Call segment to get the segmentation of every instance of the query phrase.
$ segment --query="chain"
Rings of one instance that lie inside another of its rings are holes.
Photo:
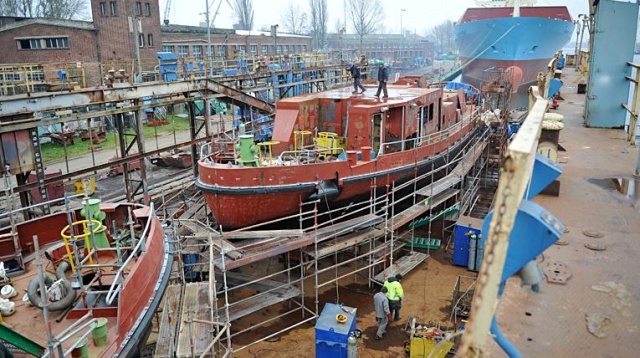
[[[483,296],[484,288],[488,284],[489,268],[492,267],[495,257],[495,249],[496,245],[500,239],[500,233],[504,231],[503,224],[505,214],[507,210],[507,198],[513,194],[512,184],[515,171],[513,160],[508,156],[504,161],[501,169],[500,180],[506,179],[505,185],[498,191],[501,195],[501,199],[499,207],[493,212],[495,223],[491,231],[492,235],[487,239],[481,270],[477,279],[477,286],[472,303],[471,313],[477,312],[485,299]],[[481,356],[482,352],[475,351],[478,347],[468,346],[468,356]],[[466,330],[466,336],[469,337],[473,334],[471,325],[467,325]],[[479,334],[484,334],[484,332],[476,332]],[[465,345],[470,343],[470,341],[466,341]]]

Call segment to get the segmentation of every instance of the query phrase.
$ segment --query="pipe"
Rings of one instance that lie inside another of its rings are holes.
[[[512,358],[522,358],[522,354],[518,351],[517,347],[506,338],[501,331],[497,323],[495,316],[492,319],[490,331],[494,337],[495,342],[499,345],[508,356]]]

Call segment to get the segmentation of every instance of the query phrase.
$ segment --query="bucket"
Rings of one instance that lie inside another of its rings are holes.
[[[103,346],[108,344],[108,335],[107,337],[108,331],[107,326],[108,320],[105,318],[97,318],[97,324],[95,328],[92,332],[92,336],[93,342],[95,346]]]
[[[3,298],[10,299],[16,296],[17,294],[16,290],[10,285],[6,285],[0,290],[0,294]]]
[[[88,347],[87,348],[88,341],[86,338],[81,341],[77,347],[73,349],[71,353],[71,357],[78,358],[89,358]]]
[[[587,84],[585,83],[579,83],[577,87],[577,93],[580,94],[585,94],[586,92]]]

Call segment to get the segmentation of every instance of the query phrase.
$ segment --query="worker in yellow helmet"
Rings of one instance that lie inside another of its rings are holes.
[[[383,285],[387,287],[387,291],[386,295],[389,301],[389,307],[391,312],[394,316],[394,321],[400,320],[400,310],[404,293],[403,288],[400,282],[403,276],[399,273],[394,276],[390,277],[385,281]]]

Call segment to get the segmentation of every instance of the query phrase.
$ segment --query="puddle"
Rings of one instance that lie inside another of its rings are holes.
[[[613,197],[618,200],[630,203],[635,205],[640,198],[640,178],[626,177],[615,177],[613,178],[588,178],[587,181],[592,184],[596,185],[610,192]]]

